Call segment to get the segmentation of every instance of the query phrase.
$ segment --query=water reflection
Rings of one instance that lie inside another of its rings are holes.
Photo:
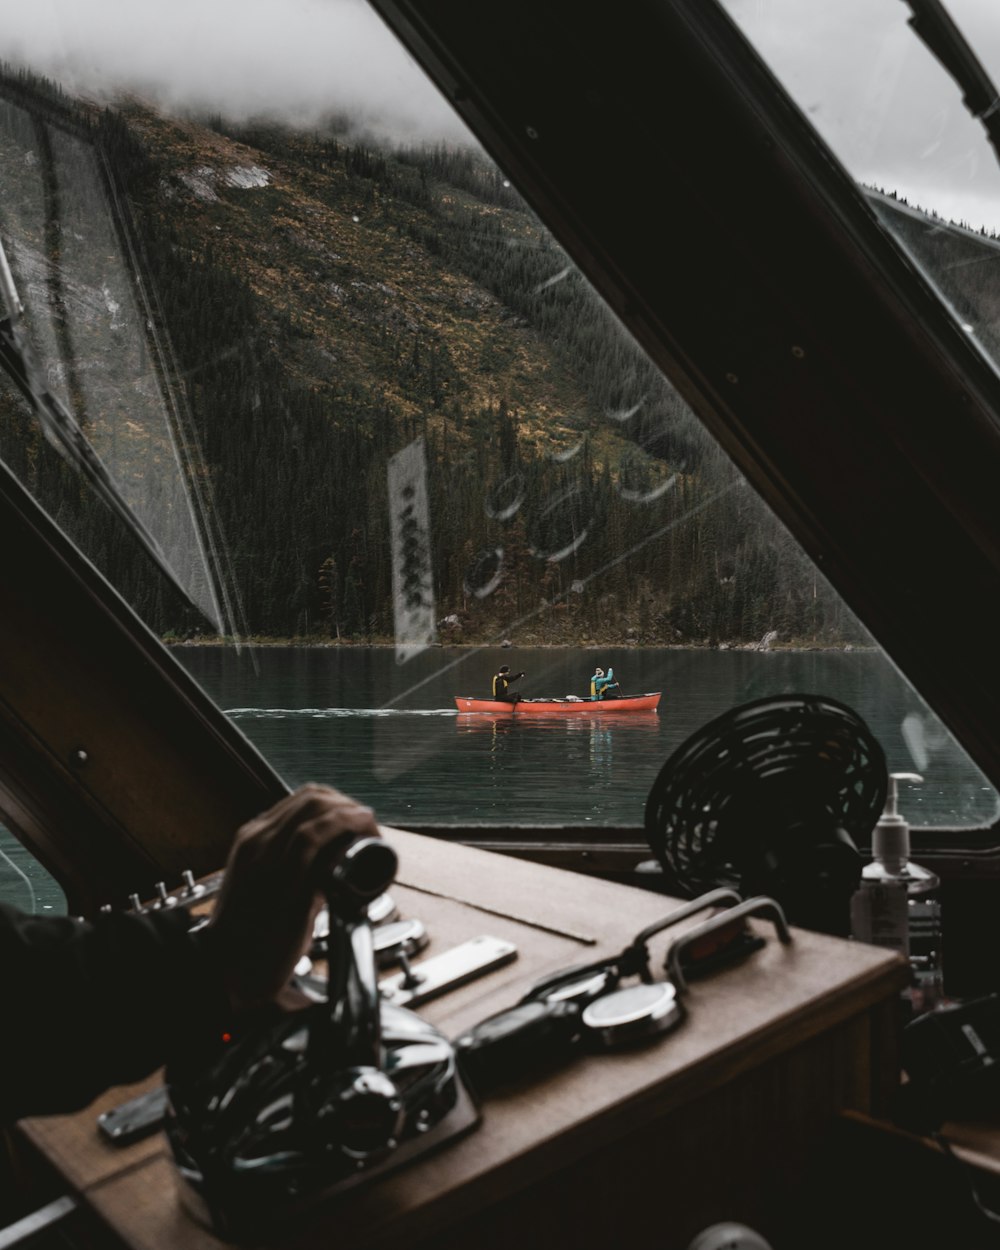
[[[638,741],[637,735],[659,735],[660,721],[656,710],[634,712],[604,711],[590,715],[575,713],[570,716],[491,713],[458,713],[455,719],[457,734],[488,736],[491,770],[502,770],[511,781],[514,775],[507,772],[518,755],[537,753],[552,762],[558,759],[579,764],[589,762],[588,785],[597,779],[610,780],[614,765],[616,744],[623,761],[629,757],[628,747]]]
[[[458,712],[455,718],[456,728],[462,732],[489,729],[498,725],[523,731],[538,729],[571,733],[603,727],[650,729],[657,730],[659,725],[659,713],[655,709],[631,712],[606,710],[591,715],[577,712],[564,716],[549,714],[534,716],[519,710],[516,715],[510,713]]]

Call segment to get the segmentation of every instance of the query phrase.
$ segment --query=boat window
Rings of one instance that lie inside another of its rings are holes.
[[[640,829],[646,795],[665,758],[691,733],[735,704],[780,691],[825,693],[859,710],[885,747],[891,768],[925,778],[902,788],[899,806],[915,826],[985,826],[997,817],[997,794],[751,489],[518,195],[366,5],[306,3],[291,10],[260,2],[233,23],[205,8],[170,5],[132,41],[122,11],[98,7],[55,34],[25,17],[7,44],[20,50],[0,79],[0,237],[10,270],[7,313],[35,365],[33,390],[0,371],[0,456],[290,783],[326,780],[371,802],[384,820],[410,826],[572,825]],[[730,2],[729,9],[792,77],[804,108],[824,133],[863,95],[848,84],[872,81],[868,110],[887,120],[912,58],[932,60],[906,29],[898,0],[817,6]],[[884,163],[879,128],[865,127],[871,155],[855,172],[901,239],[955,239],[948,273],[987,278],[997,245],[986,208],[998,174],[977,136],[978,165],[951,138],[961,110],[954,84],[943,81],[936,126],[914,113],[901,133],[922,138],[967,198],[932,198],[920,175],[934,156],[912,144],[898,167]],[[521,703],[461,710],[455,698],[491,699],[493,676],[508,664]],[[81,456],[58,447],[38,396],[63,415]],[[840,13],[880,11],[879,39],[860,38]],[[597,666],[616,679],[618,700],[590,700]],[[117,505],[82,461],[93,455],[121,500]],[[985,344],[988,331],[971,306],[966,316]],[[660,705],[634,708],[632,697],[656,694]]]
[[[997,302],[1000,240],[1000,120],[994,108],[1000,76],[1000,11],[983,0],[913,0],[848,0],[834,5],[812,0],[722,0],[726,9],[867,196],[880,222],[939,292],[961,329],[996,368],[1000,363],[1000,325]]]

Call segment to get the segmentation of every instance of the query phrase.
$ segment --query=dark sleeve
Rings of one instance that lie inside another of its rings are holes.
[[[146,914],[104,913],[92,923],[61,917],[32,917],[0,903],[0,997],[3,1019],[0,1029],[0,1125],[30,1114],[47,1114],[80,1109],[110,1085],[133,1082],[148,1075],[174,1055],[201,1044],[225,1028],[225,1001],[217,969],[183,909]]]

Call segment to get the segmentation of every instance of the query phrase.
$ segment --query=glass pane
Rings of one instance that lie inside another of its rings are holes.
[[[921,772],[925,783],[901,794],[901,808],[914,824],[983,824],[996,816],[998,797],[705,433],[671,384],[651,365],[576,268],[364,5],[274,5],[249,7],[237,30],[200,6],[197,40],[184,6],[117,56],[124,31],[95,22],[65,29],[60,47],[21,31],[26,64],[62,78],[68,92],[41,109],[53,151],[72,133],[74,198],[66,228],[89,238],[58,303],[35,113],[46,90],[34,79],[7,75],[1,159],[19,172],[0,193],[0,233],[31,311],[31,331],[53,381],[123,483],[151,525],[177,521],[178,543],[160,540],[187,586],[211,586],[222,609],[216,638],[164,592],[162,580],[97,526],[92,501],[67,503],[66,479],[23,410],[5,406],[2,453],[74,534],[97,528],[102,565],[176,647],[176,655],[290,782],[327,780],[372,802],[384,820],[401,824],[642,824],[645,797],[667,754],[709,719],[750,698],[787,691],[824,693],[856,707],[879,735],[894,770]],[[458,711],[457,696],[488,696],[500,664],[525,673],[514,688],[526,697],[588,700],[595,666],[614,672],[622,695],[661,694],[656,711],[516,716]],[[121,95],[105,112],[77,103],[72,93],[114,80]],[[66,41],[83,52],[93,78],[65,70]],[[256,646],[236,654],[224,604]],[[70,290],[82,321],[72,335],[60,323]],[[176,453],[176,424],[201,455]]]
[[[14,906],[29,914],[65,914],[67,910],[65,894],[51,875],[7,829],[0,824],[0,903]]]
[[[125,509],[159,544],[165,564],[193,609],[215,632],[223,627],[209,555],[214,545],[210,527],[195,523],[204,514],[204,467],[179,386],[170,387],[172,362],[165,341],[158,335],[148,295],[129,249],[127,205],[107,178],[103,149],[69,112],[50,122],[41,112],[0,99],[0,156],[5,172],[1,219],[5,254],[23,314],[15,328],[33,359],[34,396],[51,404],[39,412],[5,380],[0,400],[0,452],[77,542],[153,622],[159,613],[151,596],[155,584],[125,526],[110,508],[97,503],[86,477],[76,478],[52,426],[80,431],[120,493]],[[127,542],[134,549],[127,555],[119,549]]]
[[[867,195],[880,221],[935,286],[963,329],[995,365],[1000,361],[1000,311],[998,307],[1000,248],[1000,163],[983,123],[973,116],[962,97],[970,92],[955,81],[909,23],[914,11],[899,0],[848,0],[833,5],[818,0],[723,0],[724,6]],[[986,0],[947,0],[946,9],[992,82],[1000,81],[1000,9]]]

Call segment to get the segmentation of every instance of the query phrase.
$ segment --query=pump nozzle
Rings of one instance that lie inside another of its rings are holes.
[[[914,783],[922,783],[924,779],[920,774],[906,772],[895,772],[889,774],[889,783],[886,803],[882,818],[890,818],[896,820],[902,819],[897,810],[898,794],[898,781],[904,781]]]
[[[872,853],[878,860],[905,863],[909,858],[910,847],[909,836],[910,825],[898,811],[898,782],[922,783],[924,779],[920,774],[906,772],[889,773],[887,796],[883,812],[873,831]]]

